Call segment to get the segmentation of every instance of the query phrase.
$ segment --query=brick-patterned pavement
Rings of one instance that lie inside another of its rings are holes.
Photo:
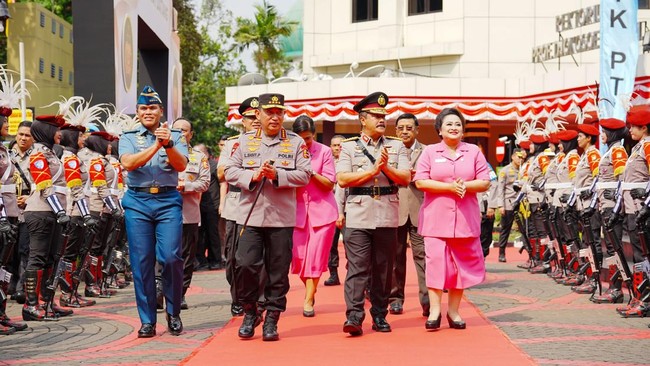
[[[533,275],[515,267],[518,261],[510,260],[507,264],[496,263],[492,257],[488,257],[488,274],[486,283],[466,291],[467,298],[472,302],[519,347],[541,365],[570,365],[574,366],[599,365],[629,365],[650,364],[648,349],[650,341],[649,319],[624,319],[614,312],[615,305],[592,304],[586,295],[573,294],[568,287],[556,284],[545,275]],[[163,313],[159,313],[158,335],[151,339],[137,339],[135,333],[139,327],[132,286],[124,289],[111,299],[99,299],[96,306],[75,310],[75,314],[55,322],[29,322],[30,328],[26,331],[0,337],[0,365],[48,365],[103,364],[175,365],[182,361],[230,320],[228,289],[224,271],[206,271],[195,274],[193,286],[186,296],[191,308],[181,314],[186,331],[176,338],[168,334]],[[9,300],[8,313],[12,318],[20,319],[20,305]],[[514,248],[508,248],[508,257],[518,258]]]

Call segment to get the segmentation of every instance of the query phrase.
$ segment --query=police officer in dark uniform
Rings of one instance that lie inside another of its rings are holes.
[[[162,276],[164,277],[168,329],[172,335],[179,335],[184,329],[179,315],[183,284],[183,259],[181,253],[182,231],[182,211],[183,199],[177,189],[178,181],[178,173],[185,170],[188,160],[188,148],[180,131],[169,129],[167,122],[160,124],[163,113],[162,102],[158,94],[149,86],[145,86],[137,101],[137,116],[141,124],[139,128],[126,132],[121,136],[119,144],[120,162],[129,172],[127,178],[128,189],[125,193],[122,203],[125,211],[125,220],[136,295],[136,302],[142,326],[138,332],[139,338],[150,338],[156,335],[156,298],[154,266],[157,259],[163,266]]]
[[[391,327],[385,318],[388,312],[388,305],[391,288],[391,279],[397,242],[397,229],[399,225],[399,209],[398,186],[407,186],[410,181],[409,160],[406,148],[399,137],[385,137],[387,94],[380,92],[374,92],[363,99],[353,107],[358,114],[362,129],[360,136],[344,140],[340,157],[336,167],[338,184],[343,188],[349,188],[346,200],[346,228],[344,236],[344,244],[348,261],[348,271],[345,281],[346,319],[343,331],[355,337],[363,333],[362,323],[365,317],[364,308],[366,286],[369,282],[369,297],[372,305],[370,312],[373,319],[372,329],[381,332],[391,332]]]
[[[239,146],[225,165],[225,177],[227,182],[240,188],[241,194],[237,224],[246,226],[236,230],[235,235],[239,236],[235,254],[235,283],[238,301],[244,308],[244,318],[239,331],[239,338],[250,338],[254,336],[254,329],[262,321],[257,309],[259,294],[260,273],[264,267],[268,276],[264,290],[266,315],[263,328],[263,341],[278,341],[277,325],[281,312],[286,310],[286,295],[290,286],[288,277],[292,256],[293,229],[296,224],[296,187],[307,185],[311,177],[311,166],[309,153],[306,145],[300,136],[281,127],[285,110],[283,94],[261,94],[259,98],[259,107],[256,112],[261,128],[241,135],[238,140]]]

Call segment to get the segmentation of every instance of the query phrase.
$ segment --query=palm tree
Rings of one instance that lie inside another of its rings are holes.
[[[256,12],[254,20],[243,18],[237,18],[237,29],[234,35],[234,39],[238,43],[237,47],[240,52],[255,44],[256,48],[253,52],[254,61],[259,72],[263,75],[277,77],[281,76],[288,65],[288,62],[284,55],[279,43],[280,36],[290,36],[298,22],[286,21],[279,15],[275,6],[268,3],[267,0],[263,0],[262,4],[255,5]]]

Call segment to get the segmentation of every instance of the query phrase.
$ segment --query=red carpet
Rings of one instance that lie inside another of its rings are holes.
[[[328,274],[323,277],[316,295],[315,318],[306,318],[302,316],[304,289],[299,277],[291,276],[291,289],[288,295],[288,309],[282,315],[278,326],[280,342],[263,342],[261,338],[262,326],[257,327],[255,337],[249,340],[240,340],[236,334],[243,318],[235,318],[183,361],[183,365],[275,365],[340,366],[352,364],[357,365],[431,365],[435,364],[450,365],[534,365],[533,361],[512,343],[498,328],[487,321],[474,305],[464,301],[461,306],[461,314],[467,323],[467,330],[450,329],[444,317],[446,306],[443,302],[443,319],[441,328],[435,332],[427,332],[424,328],[424,319],[417,298],[417,282],[409,251],[405,309],[402,315],[388,315],[387,319],[392,327],[392,333],[379,333],[371,330],[371,321],[368,310],[370,306],[366,303],[367,314],[364,324],[364,335],[360,337],[351,337],[341,331],[345,317],[345,305],[343,297],[343,286],[326,287],[322,285]],[[344,269],[340,274],[345,277]]]

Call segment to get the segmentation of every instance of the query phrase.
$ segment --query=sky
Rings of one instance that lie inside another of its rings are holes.
[[[255,4],[262,4],[262,0],[221,0],[224,7],[232,11],[234,17],[246,17],[252,19],[255,11]],[[287,13],[296,0],[268,0],[268,2],[276,7],[281,15],[283,15]],[[240,58],[242,59],[249,72],[255,72],[256,70],[251,55],[251,51],[247,50],[241,54]],[[196,12],[200,11],[202,0],[192,0]]]

